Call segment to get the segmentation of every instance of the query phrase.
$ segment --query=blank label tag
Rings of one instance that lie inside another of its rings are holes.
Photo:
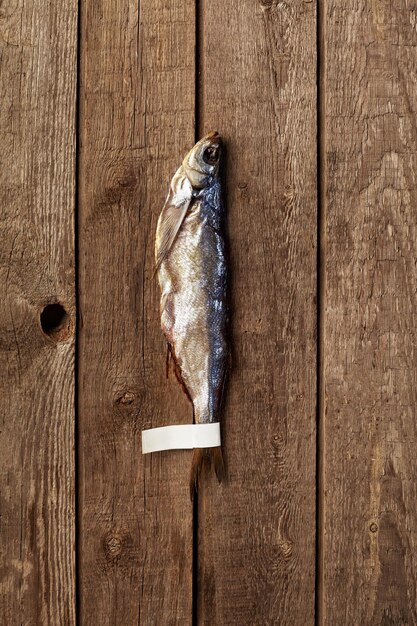
[[[154,428],[142,431],[142,453],[145,454],[164,450],[202,448],[216,447],[221,445],[220,432],[220,424],[217,422],[208,424],[194,424],[176,425]]]

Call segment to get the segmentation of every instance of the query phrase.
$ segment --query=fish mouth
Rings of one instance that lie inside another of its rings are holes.
[[[220,135],[219,135],[218,131],[210,131],[203,139],[204,141],[208,140],[209,141],[218,140],[216,141],[221,141]]]

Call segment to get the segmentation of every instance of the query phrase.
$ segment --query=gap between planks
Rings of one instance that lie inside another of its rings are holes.
[[[75,142],[75,174],[74,221],[74,252],[75,274],[75,309],[76,313],[74,357],[74,400],[75,412],[74,435],[74,452],[75,474],[74,478],[75,488],[75,578],[75,617],[77,626],[81,621],[80,558],[81,547],[80,536],[80,507],[79,496],[80,478],[79,429],[79,416],[80,412],[79,399],[79,329],[82,323],[79,302],[79,225],[79,193],[81,172],[80,167],[81,105],[80,101],[81,87],[81,61],[82,45],[81,38],[82,24],[81,20],[82,0],[77,1],[77,22],[76,26],[77,38],[76,63]]]
[[[326,151],[326,102],[325,97],[326,75],[326,0],[317,0],[316,10],[317,46],[317,216],[317,352],[317,413],[316,436],[316,561],[315,584],[315,626],[324,626],[324,582],[323,578],[324,570],[323,564],[324,556],[323,534],[325,509],[324,498],[324,463],[325,421],[324,374],[325,362],[324,339],[325,317],[326,255],[326,220],[327,206],[326,202],[327,184]]]
[[[203,0],[195,0],[195,65],[194,70],[195,74],[194,103],[194,120],[195,142],[199,140],[202,129],[202,125],[200,103],[200,93],[203,87],[202,82],[201,53],[201,44],[203,24]],[[198,520],[199,498],[198,489],[194,493],[192,517],[192,588],[192,626],[198,626],[198,600],[199,588],[198,565],[198,541],[199,537]]]

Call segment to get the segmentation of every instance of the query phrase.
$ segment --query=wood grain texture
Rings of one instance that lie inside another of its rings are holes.
[[[166,195],[170,180],[185,153],[194,142],[195,32],[194,4],[183,0],[132,3],[126,0],[84,0],[82,11],[81,37],[80,186],[80,293],[81,321],[79,351],[80,499],[80,616],[82,624],[119,625],[190,624],[192,608],[192,511],[188,488],[190,453],[180,451],[141,456],[140,436],[142,428],[191,421],[191,407],[174,379],[165,380],[165,345],[159,321],[159,288],[153,275],[155,226]]]
[[[325,329],[325,495],[323,623],[333,626],[348,624],[408,625],[417,623],[417,553],[416,368],[417,364],[416,345],[416,240],[417,168],[416,87],[417,41],[415,4],[402,0],[395,3],[358,0],[348,5],[340,0],[326,0],[326,110],[325,115],[327,190]]]
[[[73,371],[75,303],[74,292],[74,242],[76,37],[77,2],[65,0],[25,2],[18,0],[2,2],[0,10],[0,195],[1,217],[0,276],[0,405],[0,623],[9,626],[24,624],[75,624],[74,452],[74,375]],[[46,303],[61,301],[69,316],[59,334],[52,339],[41,331],[40,315]]]
[[[227,146],[226,173],[231,272],[233,366],[223,422],[223,441],[229,481],[220,487],[211,474],[199,495],[199,570],[198,623],[214,625],[250,624],[255,625],[314,624],[315,526],[316,288],[316,37],[315,4],[303,2],[213,2],[202,2],[200,20],[201,55],[200,134],[215,128],[225,137]]]

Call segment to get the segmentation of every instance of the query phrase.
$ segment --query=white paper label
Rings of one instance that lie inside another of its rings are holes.
[[[202,448],[216,447],[221,445],[220,432],[220,424],[217,422],[206,424],[196,424],[174,425],[149,429],[142,431],[142,453],[145,454],[164,450]]]

